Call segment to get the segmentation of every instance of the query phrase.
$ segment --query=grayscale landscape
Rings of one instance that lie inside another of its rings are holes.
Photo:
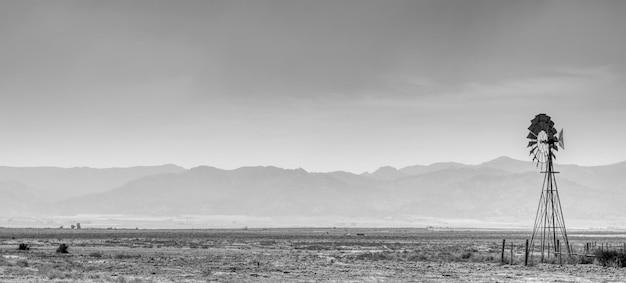
[[[416,165],[397,169],[389,166],[382,167],[372,172],[357,174],[341,171],[321,173],[308,172],[303,169],[284,169],[270,166],[249,167],[227,170],[204,166],[187,169],[173,165],[142,167],[100,169],[86,168],[30,168],[0,167],[0,191],[3,195],[0,227],[56,227],[81,222],[95,228],[196,228],[291,227],[368,226],[421,227],[524,228],[530,226],[537,207],[537,201],[543,176],[532,162],[500,157],[477,165],[468,165],[457,163],[437,163],[426,166]],[[626,207],[621,200],[626,199],[626,187],[622,175],[626,170],[626,162],[603,166],[557,165],[561,173],[557,177],[561,187],[563,207],[569,224],[572,228],[619,229],[626,226]]]
[[[626,1],[602,0],[345,0],[327,1],[305,0],[107,0],[0,0],[0,282],[626,282],[626,94]]]

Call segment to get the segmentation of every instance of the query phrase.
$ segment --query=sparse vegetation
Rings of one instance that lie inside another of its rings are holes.
[[[103,256],[102,252],[95,251],[97,252],[93,252],[89,254],[90,257],[99,258],[101,258]]]
[[[394,254],[396,253],[384,252],[365,252],[367,253],[360,254],[355,256],[354,259],[359,260],[372,260],[376,261],[381,260],[393,260],[399,258]]]
[[[56,250],[57,253],[68,253],[69,246],[64,243],[60,244],[59,246]]]
[[[368,252],[360,254],[353,257],[356,260],[366,260],[377,261],[381,260],[400,261],[430,261],[437,262],[444,261],[455,262],[459,261],[482,262],[494,262],[494,255],[487,253],[480,255],[476,255],[470,251],[466,251],[456,255],[448,251],[436,251],[432,252],[426,251],[416,251],[418,250],[408,251],[394,251]]]
[[[117,254],[113,257],[116,259],[129,259],[138,258],[142,256],[138,254],[131,254],[119,253],[121,254]]]
[[[576,264],[593,264],[595,260],[594,257],[591,257],[582,255],[577,257],[577,261]]]
[[[16,266],[21,267],[28,267],[29,265],[28,261],[24,259],[20,259],[22,260],[17,260],[16,262]]]
[[[386,280],[391,273],[399,281],[450,281],[544,281],[551,279],[562,281],[626,281],[626,275],[621,270],[594,265],[573,265],[593,261],[594,257],[563,257],[563,266],[553,257],[546,260],[557,264],[542,264],[537,257],[529,258],[529,267],[524,267],[523,244],[528,235],[520,232],[433,231],[414,229],[314,229],[272,229],[271,233],[261,229],[205,230],[184,230],[86,229],[79,232],[68,229],[10,230],[0,228],[0,282],[183,282],[228,281],[245,282],[318,281],[339,281]],[[502,238],[514,245],[514,265],[508,265],[510,254],[508,247],[505,253],[506,266],[500,264]],[[29,239],[38,247],[35,251],[26,253],[15,249],[18,244],[17,239]],[[62,241],[75,247],[69,255],[55,255],[56,244]],[[605,266],[618,266],[618,262],[607,255]],[[574,242],[575,248],[581,250],[582,244]],[[353,236],[366,231],[366,237]],[[207,249],[189,248],[206,245]]]
[[[473,255],[472,252],[467,251],[465,252],[461,255],[462,260],[463,259],[470,259],[472,256]]]
[[[594,253],[596,260],[600,265],[605,266],[615,267],[617,268],[626,267],[626,252],[618,250],[607,250],[598,249]]]

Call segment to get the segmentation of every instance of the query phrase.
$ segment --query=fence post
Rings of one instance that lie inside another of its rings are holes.
[[[558,245],[557,251],[558,249],[559,264],[562,265],[562,259],[561,246],[560,241],[561,240],[557,239],[557,247]]]
[[[511,241],[510,248],[510,265],[513,265],[514,259],[513,249],[514,247],[513,243]]]
[[[526,239],[525,250],[525,261],[524,265],[527,266],[528,264],[528,247],[529,241],[530,240]]]
[[[501,256],[501,264],[505,263],[504,262],[504,257],[505,241],[507,240],[503,239],[502,245]]]

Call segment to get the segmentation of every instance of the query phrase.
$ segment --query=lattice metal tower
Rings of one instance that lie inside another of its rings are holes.
[[[529,140],[528,147],[531,147],[530,154],[537,163],[537,166],[541,165],[542,171],[544,178],[541,194],[538,206],[531,239],[529,245],[529,250],[532,256],[536,246],[540,248],[541,258],[541,262],[552,255],[556,256],[563,251],[561,255],[565,253],[570,254],[571,252],[568,238],[555,176],[559,172],[555,172],[553,166],[553,160],[557,158],[554,153],[558,151],[558,148],[564,149],[563,129],[556,137],[557,131],[554,127],[554,123],[548,115],[544,114],[538,114],[531,122],[531,126],[527,129],[530,131],[527,137]],[[561,249],[562,245],[566,249]]]

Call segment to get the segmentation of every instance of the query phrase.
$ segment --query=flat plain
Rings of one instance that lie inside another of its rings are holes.
[[[593,257],[583,265],[579,259],[563,259],[561,265],[555,258],[548,263],[539,263],[535,254],[528,267],[524,265],[525,240],[531,237],[529,231],[470,230],[398,228],[330,228],[172,230],[114,229],[34,229],[0,228],[0,282],[285,282],[457,282],[461,281],[480,282],[626,282],[626,268],[604,267],[593,263]],[[622,248],[626,240],[625,232],[570,231],[570,239],[575,251],[581,252],[586,243],[605,244],[617,249]],[[506,239],[505,264],[501,263],[502,239]],[[56,249],[63,243],[67,244],[69,253],[57,253]],[[28,244],[30,250],[17,250],[20,243]]]

